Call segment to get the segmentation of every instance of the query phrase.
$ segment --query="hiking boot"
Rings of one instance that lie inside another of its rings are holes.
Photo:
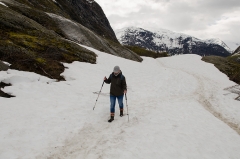
[[[124,116],[123,115],[123,109],[121,109],[120,112],[120,117]]]
[[[112,117],[108,120],[108,122],[112,122],[114,120],[114,116],[110,116]]]

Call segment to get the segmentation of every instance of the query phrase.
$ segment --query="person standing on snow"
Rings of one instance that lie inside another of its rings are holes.
[[[119,66],[115,66],[113,71],[110,75],[108,79],[105,76],[104,78],[104,82],[108,84],[112,83],[111,84],[110,91],[110,104],[111,102],[110,109],[110,120],[109,118],[108,122],[112,122],[114,119],[115,111],[115,107],[116,99],[118,99],[118,101],[120,109],[120,115],[122,118],[123,114],[123,109],[124,105],[123,104],[123,98],[125,93],[126,95],[127,91],[127,87],[126,80],[124,76],[121,71]]]

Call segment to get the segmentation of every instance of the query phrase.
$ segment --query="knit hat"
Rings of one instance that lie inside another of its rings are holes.
[[[115,66],[113,71],[114,73],[118,73],[120,71],[120,67],[119,66]]]

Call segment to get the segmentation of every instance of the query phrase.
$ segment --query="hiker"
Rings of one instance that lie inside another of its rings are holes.
[[[126,80],[124,76],[121,71],[119,66],[115,66],[113,71],[110,75],[108,79],[105,76],[104,78],[104,82],[108,84],[112,83],[111,84],[110,91],[110,103],[111,101],[110,110],[110,120],[109,118],[108,122],[112,122],[114,119],[115,111],[115,107],[116,99],[118,99],[119,106],[120,110],[120,117],[124,116],[123,115],[123,109],[124,105],[123,104],[123,100],[124,94],[128,93],[127,92],[127,89]]]

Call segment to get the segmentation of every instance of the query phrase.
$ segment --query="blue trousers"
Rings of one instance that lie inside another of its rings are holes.
[[[110,104],[111,102],[110,109],[111,115],[114,116],[115,110],[116,98],[118,101],[118,105],[119,103],[120,110],[123,110],[124,105],[123,104],[123,99],[124,95],[118,96],[116,96],[110,95]]]

